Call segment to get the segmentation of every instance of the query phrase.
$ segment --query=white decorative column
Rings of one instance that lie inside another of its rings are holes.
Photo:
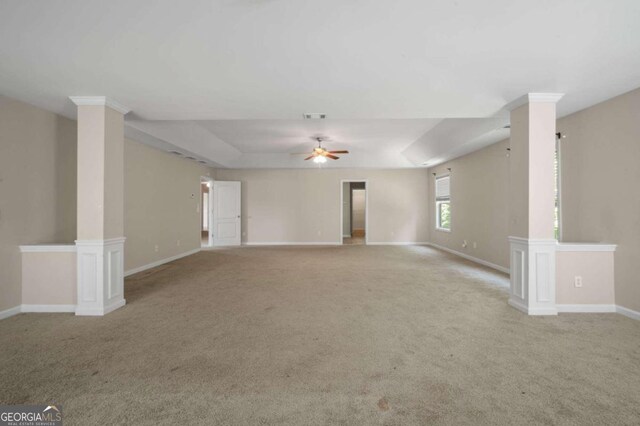
[[[509,302],[511,306],[530,315],[557,315],[555,294],[556,288],[555,262],[557,242],[554,235],[555,175],[554,171],[556,106],[563,94],[539,93],[530,93],[508,105],[511,117],[510,160],[509,227],[511,280]]]
[[[124,192],[124,115],[130,110],[104,97],[69,97],[78,107],[77,200],[77,300],[76,315],[104,315],[124,305],[124,230],[123,196]]]

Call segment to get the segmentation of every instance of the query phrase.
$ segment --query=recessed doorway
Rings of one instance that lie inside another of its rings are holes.
[[[367,182],[364,180],[343,180],[341,183],[341,238],[342,244],[349,245],[363,245],[367,243],[368,239],[368,209]]]
[[[200,231],[201,247],[208,247],[212,246],[212,239],[213,239],[211,222],[212,214],[212,179],[207,177],[202,177],[200,184],[201,189],[200,192]]]

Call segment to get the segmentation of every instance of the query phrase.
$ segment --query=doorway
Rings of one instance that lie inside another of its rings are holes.
[[[343,245],[365,245],[368,241],[368,208],[367,185],[366,180],[343,180],[341,183],[341,202],[342,206],[341,213],[341,240]]]
[[[213,239],[212,225],[212,193],[213,187],[211,178],[205,177],[201,177],[200,188],[200,231],[201,247],[211,247]]]

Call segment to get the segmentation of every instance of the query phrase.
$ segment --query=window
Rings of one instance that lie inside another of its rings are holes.
[[[435,181],[436,205],[436,229],[447,231],[451,231],[451,216],[450,193],[450,176],[445,176],[437,177]]]

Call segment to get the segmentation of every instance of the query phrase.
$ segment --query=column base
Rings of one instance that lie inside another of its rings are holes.
[[[557,315],[556,298],[556,286],[555,265],[557,241],[544,239],[531,239],[515,237],[509,237],[510,247],[510,286],[509,305],[529,315]]]
[[[124,245],[125,237],[103,240],[76,240],[77,254],[77,304],[75,314],[81,316],[102,316],[115,310],[125,305],[124,292],[124,269],[123,265],[124,253]]]
[[[127,300],[122,299],[103,308],[93,308],[76,306],[75,315],[80,316],[103,316],[125,305]]]

